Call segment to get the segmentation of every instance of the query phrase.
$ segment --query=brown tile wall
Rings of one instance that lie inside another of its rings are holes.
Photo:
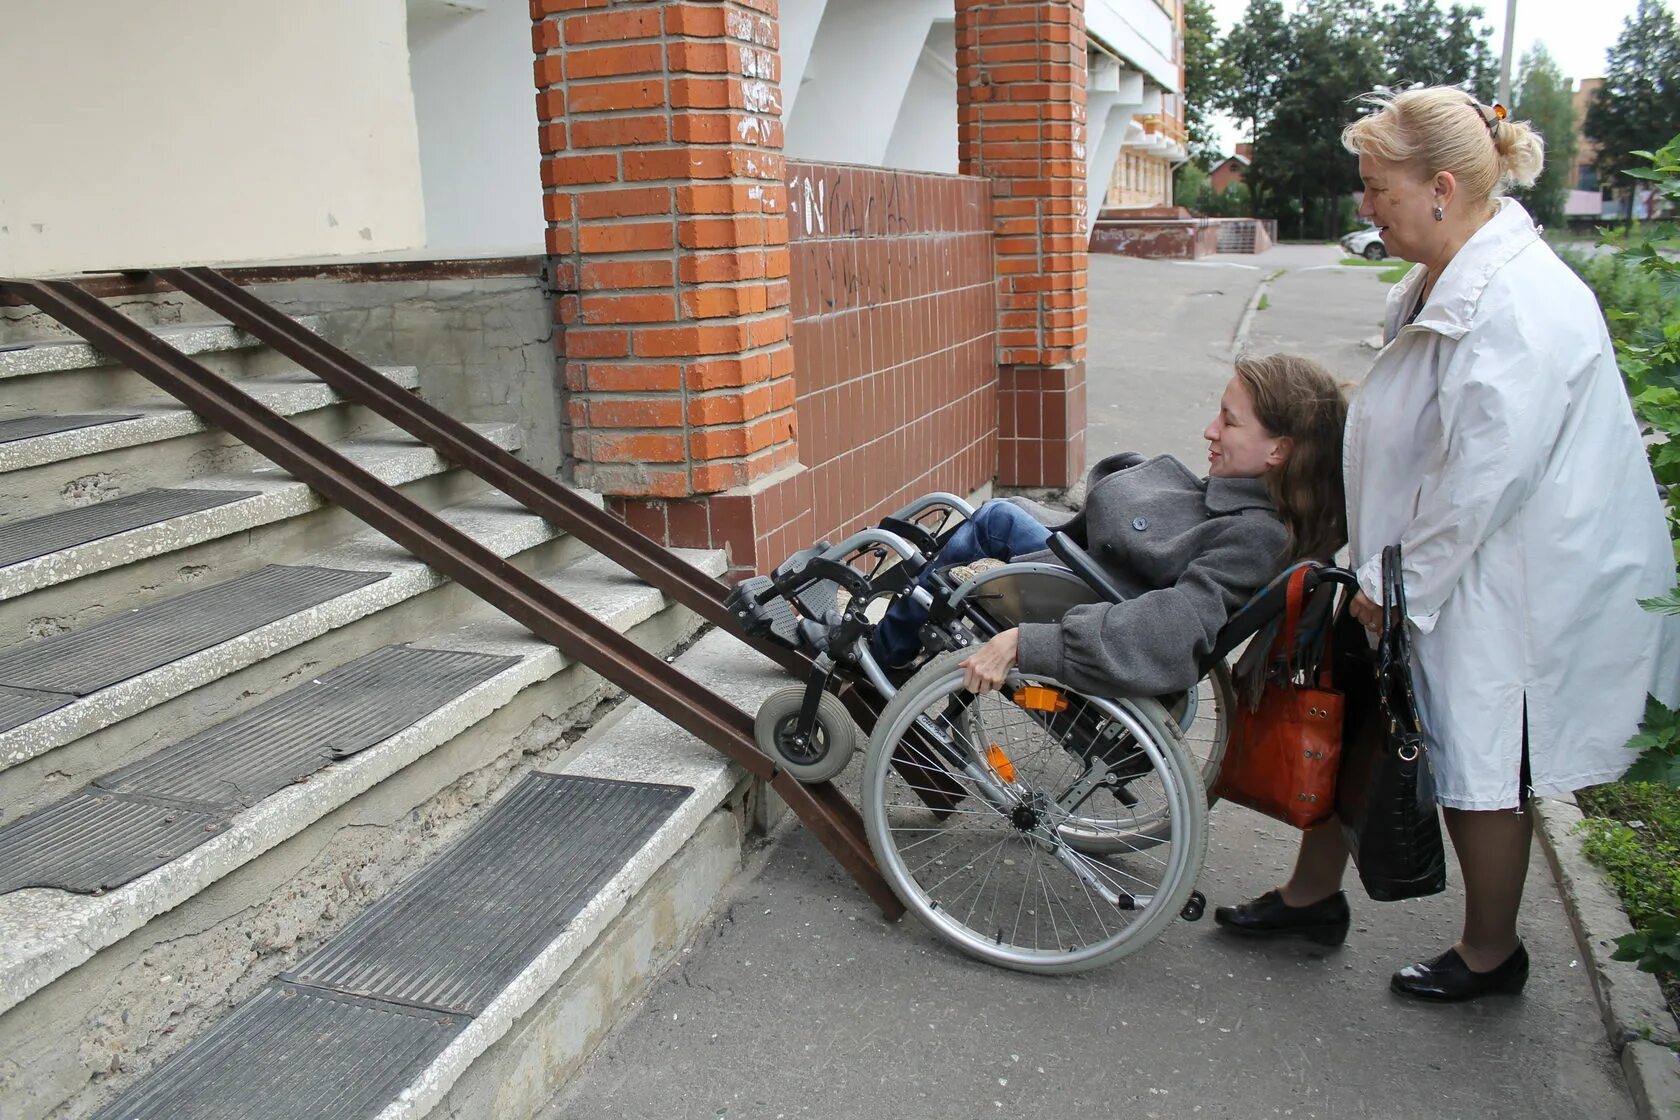
[[[722,493],[678,499],[615,497],[609,503],[630,525],[668,545],[728,549],[731,579],[770,569],[793,552],[824,538],[834,542],[928,492],[942,490],[966,495],[994,477],[998,468],[999,369],[996,363],[996,300],[991,189],[987,180],[859,167],[789,162],[786,168],[794,395],[799,465]]]
[[[785,542],[771,542],[770,555],[780,555],[822,537],[836,539],[935,489],[967,494],[993,477],[997,466],[997,391],[994,241],[990,185],[983,179],[860,167],[788,162],[787,175],[799,460],[808,468],[798,485],[810,487],[811,503],[790,502]]]

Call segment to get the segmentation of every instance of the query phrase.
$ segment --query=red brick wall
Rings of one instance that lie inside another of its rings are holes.
[[[992,478],[996,465],[995,289],[990,185],[979,179],[789,161],[787,171],[796,398],[800,460],[808,469],[813,498],[813,536],[835,540],[933,489],[968,494]]]
[[[1000,280],[998,365],[999,483],[1005,486],[1062,487],[1074,485],[1084,470],[1086,415],[1085,367],[1087,342],[1086,37],[1083,0],[955,0],[960,169],[991,181]]]

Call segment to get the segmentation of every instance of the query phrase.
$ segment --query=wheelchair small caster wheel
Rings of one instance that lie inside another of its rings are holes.
[[[1206,903],[1205,895],[1200,890],[1193,890],[1189,898],[1181,910],[1181,916],[1185,921],[1194,922],[1202,918],[1205,911]]]
[[[761,706],[754,721],[755,740],[759,749],[800,782],[814,784],[832,779],[844,770],[856,749],[857,732],[843,703],[831,693],[823,692],[819,699],[815,729],[809,737],[798,735],[798,725],[807,689],[803,684],[782,689],[771,695]]]

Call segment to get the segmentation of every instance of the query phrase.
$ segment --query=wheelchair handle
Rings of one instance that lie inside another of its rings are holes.
[[[839,562],[872,546],[884,547],[895,553],[914,571],[920,571],[928,559],[923,552],[900,535],[880,528],[871,528],[863,530],[831,547],[821,555],[823,559]]]
[[[893,520],[909,521],[928,509],[938,506],[947,506],[957,511],[965,518],[972,518],[975,511],[973,507],[963,499],[953,494],[944,492],[933,492],[918,499],[892,515]]]

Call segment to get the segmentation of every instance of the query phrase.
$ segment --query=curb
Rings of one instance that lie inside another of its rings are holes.
[[[1598,869],[1587,859],[1576,831],[1584,816],[1574,802],[1539,798],[1532,801],[1537,836],[1556,880],[1599,1007],[1611,1048],[1620,1061],[1640,1120],[1675,1120],[1680,1117],[1680,1059],[1670,1048],[1680,1037],[1657,980],[1637,969],[1633,963],[1610,960],[1616,939],[1632,931],[1623,908]]]
[[[1267,274],[1257,285],[1248,302],[1233,334],[1229,348],[1232,359],[1240,356],[1246,346],[1249,334],[1261,302],[1273,281],[1289,270],[1279,269]]]

